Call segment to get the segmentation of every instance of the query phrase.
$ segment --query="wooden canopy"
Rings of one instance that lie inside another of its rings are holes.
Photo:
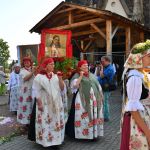
[[[125,45],[126,53],[129,53],[131,46],[138,42],[143,41],[144,41],[144,34],[146,33],[150,35],[150,29],[145,27],[144,26],[130,20],[112,12],[104,10],[96,9],[75,4],[65,2],[61,2],[59,5],[46,16],[30,30],[31,34],[33,32],[41,33],[41,30],[45,28],[49,29],[70,30],[72,31],[73,38],[75,39],[79,39],[81,40],[86,39],[90,36],[89,35],[98,33],[102,39],[106,41],[106,52],[111,54],[112,50],[112,40],[114,36],[118,36],[123,35],[125,36]],[[91,43],[91,39],[86,45],[83,50],[83,48],[81,45],[81,50],[82,50],[85,51]]]

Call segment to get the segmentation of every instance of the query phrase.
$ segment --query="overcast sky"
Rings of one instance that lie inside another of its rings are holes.
[[[4,39],[4,41],[8,42],[11,58],[10,56],[11,61],[13,59],[17,59],[17,51],[16,46],[18,45],[35,44],[39,44],[40,42],[40,35],[35,33],[30,34],[29,30],[44,17],[63,0],[0,0],[0,38]]]

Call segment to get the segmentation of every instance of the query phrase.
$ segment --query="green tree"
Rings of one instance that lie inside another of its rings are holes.
[[[9,51],[9,47],[7,43],[8,42],[6,42],[2,39],[0,39],[0,65],[4,66],[4,68],[6,63],[7,65],[7,62],[10,56]]]

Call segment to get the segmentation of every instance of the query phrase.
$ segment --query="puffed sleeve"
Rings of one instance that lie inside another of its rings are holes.
[[[140,77],[136,76],[133,76],[129,78],[126,87],[127,85],[127,91],[128,101],[125,107],[125,111],[133,111],[144,110],[144,108],[141,102],[140,103],[140,99],[142,91],[142,79]]]

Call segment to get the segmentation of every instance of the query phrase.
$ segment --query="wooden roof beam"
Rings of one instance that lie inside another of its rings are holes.
[[[73,32],[72,37],[76,37],[90,34],[97,33],[97,31],[93,30],[88,30],[90,31],[85,31],[74,33]]]
[[[106,39],[106,35],[93,23],[91,24],[90,24],[92,28],[96,30],[104,39]]]
[[[52,28],[53,29],[63,30],[67,29],[76,28],[82,26],[88,25],[92,23],[101,22],[103,22],[105,20],[98,18],[94,19],[93,19],[80,22],[70,24],[56,27]]]
[[[69,9],[62,10],[57,12],[56,14],[60,14],[63,13],[77,9],[75,8],[67,8]]]

